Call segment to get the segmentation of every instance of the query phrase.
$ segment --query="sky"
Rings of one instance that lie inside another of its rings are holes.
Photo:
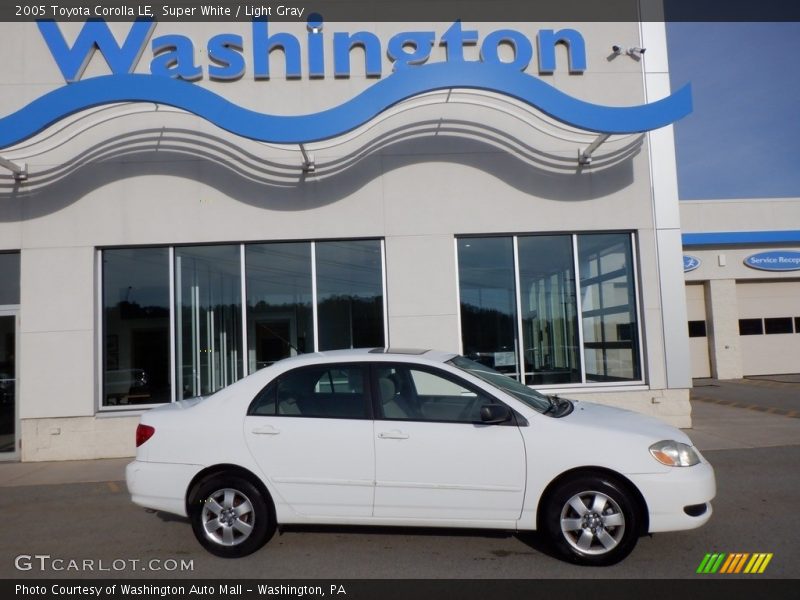
[[[680,200],[800,197],[800,23],[719,23],[669,22],[667,28],[671,84],[674,91],[689,81],[692,85],[694,112],[676,124],[675,131]]]

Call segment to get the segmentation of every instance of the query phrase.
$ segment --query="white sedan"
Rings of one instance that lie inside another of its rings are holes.
[[[543,531],[561,557],[581,564],[608,565],[627,557],[642,534],[698,528],[710,519],[715,488],[714,470],[682,431],[651,418],[603,405],[547,397],[489,368],[450,352],[375,349],[336,351],[304,355],[280,361],[204,399],[183,400],[145,413],[137,430],[137,457],[126,469],[127,485],[135,504],[188,517],[198,540],[210,553],[227,558],[250,554],[267,542],[279,524],[307,524],[458,527]]]

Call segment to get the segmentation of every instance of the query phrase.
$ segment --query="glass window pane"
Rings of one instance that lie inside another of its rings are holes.
[[[739,329],[740,335],[762,335],[764,332],[762,319],[739,319]]]
[[[240,250],[238,245],[179,248],[175,249],[175,260],[177,324],[176,340],[178,352],[177,360],[178,398],[189,398],[212,393],[242,378],[243,368],[241,334],[241,295]]]
[[[248,415],[261,416],[275,416],[276,412],[276,392],[277,386],[271,382],[268,386],[261,390],[251,403],[248,409]]]
[[[116,249],[103,251],[103,321],[104,351],[103,406],[140,404],[163,403],[171,401],[170,353],[169,256],[167,248],[146,248],[142,249]]]
[[[379,240],[320,242],[316,244],[316,260],[319,350],[384,346],[383,294],[381,248]]]
[[[463,238],[458,240],[458,262],[462,339],[464,356],[502,372],[517,375],[517,332],[515,316],[516,306],[512,237],[490,237],[486,238]]]
[[[248,361],[250,372],[263,368],[283,358],[314,351],[312,298],[311,249],[310,243],[276,243],[246,246],[245,253],[247,301]]]
[[[380,418],[404,420],[474,423],[481,421],[480,406],[497,403],[494,399],[479,393],[444,375],[401,365],[386,365],[377,368],[377,376],[379,395]]]
[[[707,337],[706,328],[706,321],[702,320],[695,320],[693,321],[689,321],[688,324],[689,337]]]
[[[572,242],[571,235],[557,236],[527,236],[518,238],[519,260],[524,349],[525,383],[536,384],[581,383],[581,377],[577,309]]]
[[[15,252],[13,253],[0,253],[0,305],[15,305],[20,303],[20,254]]]
[[[631,239],[629,234],[590,234],[578,236],[578,244],[585,360],[587,381],[613,381],[641,379],[637,321]]]
[[[764,330],[766,334],[784,334],[793,332],[791,317],[785,317],[781,318],[764,318]]]
[[[4,453],[13,453],[16,449],[16,363],[15,359],[16,351],[16,316],[0,316],[0,456]]]
[[[277,386],[277,414],[287,416],[329,418],[364,419],[369,417],[367,399],[364,393],[364,366],[334,366],[332,367],[318,367],[297,369],[281,376]]]

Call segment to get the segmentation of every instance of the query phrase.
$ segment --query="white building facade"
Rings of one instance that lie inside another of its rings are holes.
[[[435,348],[464,354],[550,393],[625,407],[689,427],[691,367],[687,326],[701,300],[683,288],[681,219],[703,207],[678,207],[671,111],[655,103],[675,96],[670,89],[664,23],[268,23],[159,23],[148,27],[119,23],[0,24],[0,54],[12,56],[0,79],[0,275],[0,378],[3,382],[2,457],[30,461],[130,456],[139,413],[151,407],[212,392],[283,357],[302,352],[369,346]],[[750,293],[717,277],[703,247],[703,266],[691,273],[712,296]],[[628,110],[607,117],[602,107],[651,107],[641,119]],[[611,50],[616,45],[647,48],[646,56]],[[721,352],[712,355],[719,373],[729,359]],[[345,106],[333,117],[323,111]],[[323,115],[293,122],[298,115]]]

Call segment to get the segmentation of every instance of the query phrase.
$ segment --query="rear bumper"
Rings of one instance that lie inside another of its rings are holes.
[[[649,533],[694,529],[701,526],[709,520],[713,511],[710,504],[716,493],[715,475],[712,466],[704,461],[691,467],[680,467],[672,468],[666,473],[656,474],[632,475],[628,476],[641,492],[647,504],[649,512]]]
[[[189,484],[195,476],[203,467],[199,465],[147,462],[135,460],[126,466],[126,481],[132,500],[136,504],[150,509],[162,511],[187,517],[186,506],[186,496]]]

